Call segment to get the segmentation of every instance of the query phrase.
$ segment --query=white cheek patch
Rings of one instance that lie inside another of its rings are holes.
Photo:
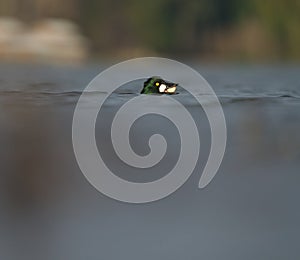
[[[166,85],[165,84],[161,84],[159,87],[159,92],[162,93],[166,90]]]

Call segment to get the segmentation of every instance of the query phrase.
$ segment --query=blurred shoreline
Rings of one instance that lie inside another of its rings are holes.
[[[19,20],[12,17],[2,17],[0,20],[0,60],[8,62],[49,63],[74,63],[76,64],[84,62],[88,56],[88,46],[87,39],[81,35],[76,25],[70,21],[63,19],[44,19],[29,26]]]
[[[144,3],[136,0],[118,2],[71,0],[67,0],[63,2],[56,0],[32,0],[25,3],[17,0],[0,0],[0,60],[9,61],[43,63],[64,63],[79,64],[91,60],[122,60],[135,57],[148,56],[158,56],[207,62],[264,63],[296,62],[300,61],[300,2],[296,0],[283,1],[279,0],[270,1],[248,0],[243,1],[229,0],[225,2],[220,0],[209,1],[205,0],[192,0],[187,2],[172,0],[161,0]]]

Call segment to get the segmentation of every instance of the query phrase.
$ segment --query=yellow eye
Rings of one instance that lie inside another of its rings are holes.
[[[157,81],[155,85],[158,86],[160,85]]]

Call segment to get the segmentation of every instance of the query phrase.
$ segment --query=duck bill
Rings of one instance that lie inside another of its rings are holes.
[[[175,93],[177,88],[177,84],[170,83],[172,84],[168,84],[168,87],[165,89],[165,93],[170,94],[174,94]]]

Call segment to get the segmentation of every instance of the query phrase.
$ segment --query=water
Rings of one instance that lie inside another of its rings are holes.
[[[183,94],[177,96],[189,107],[196,120],[205,120],[200,129],[201,147],[200,159],[195,171],[187,183],[171,196],[157,202],[140,205],[134,205],[118,202],[106,197],[94,189],[82,175],[77,165],[72,148],[71,127],[74,108],[82,90],[94,76],[104,69],[106,65],[93,65],[75,68],[28,65],[1,64],[0,69],[0,189],[0,259],[7,259],[195,259],[295,259],[299,257],[300,212],[298,199],[300,195],[299,185],[300,147],[300,79],[298,66],[217,66],[192,64],[207,80],[213,87],[221,102],[227,122],[228,136],[227,148],[221,168],[211,184],[202,190],[196,188],[209,148],[209,128],[199,107]],[[113,95],[106,108],[109,114],[119,104],[137,95],[140,85],[135,85]],[[135,136],[142,141],[149,123],[142,121],[136,125]],[[116,163],[111,150],[104,142],[105,153],[111,164]],[[154,127],[162,126],[162,132],[171,127],[156,118]],[[138,174],[125,171],[123,178],[139,178]],[[101,139],[102,133],[101,123],[98,123],[96,136]],[[170,162],[176,158],[176,151],[170,157]],[[93,96],[102,93],[90,93],[92,106]],[[148,180],[154,176],[143,175]],[[169,167],[166,162],[165,171]]]

